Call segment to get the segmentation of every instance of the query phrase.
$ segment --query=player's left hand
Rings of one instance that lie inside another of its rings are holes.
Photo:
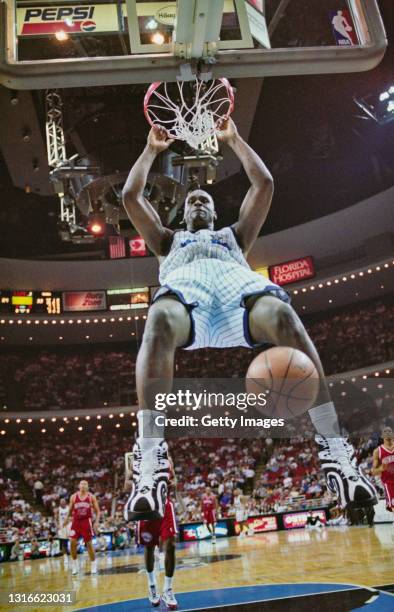
[[[233,120],[230,117],[222,119],[218,122],[217,129],[217,137],[220,142],[229,143],[237,137],[238,133],[237,128]]]
[[[98,534],[99,530],[99,522],[95,521],[94,526],[93,525],[95,533]]]

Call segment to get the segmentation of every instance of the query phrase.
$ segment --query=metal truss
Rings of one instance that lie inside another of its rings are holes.
[[[60,201],[60,220],[70,225],[76,225],[76,211],[74,199],[69,192],[69,179],[63,180],[59,175],[65,166],[70,166],[70,161],[67,157],[66,153],[65,138],[63,127],[63,115],[61,95],[57,89],[51,89],[46,91],[45,99],[46,107],[46,134],[48,161],[50,169],[50,179],[54,182],[55,190],[58,194]]]

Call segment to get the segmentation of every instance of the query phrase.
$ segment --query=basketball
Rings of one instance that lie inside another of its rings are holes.
[[[313,404],[316,399],[319,388],[319,379],[317,371],[311,359],[300,350],[287,347],[274,347],[260,354],[251,362],[246,375],[246,392],[256,394],[264,392],[268,392],[266,405],[258,408],[261,412],[273,418],[290,418],[298,416],[306,412]]]

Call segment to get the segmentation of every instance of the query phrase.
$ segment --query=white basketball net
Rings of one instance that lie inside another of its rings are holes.
[[[177,83],[176,95],[179,96],[176,102],[171,99],[175,97],[173,92],[169,93],[167,83],[162,83],[152,93],[146,106],[146,112],[152,124],[157,124],[165,127],[170,137],[186,141],[193,149],[203,151],[215,148],[216,137],[215,133],[217,122],[231,113],[232,109],[232,103],[226,85],[220,80],[214,80],[209,84],[196,78],[194,85],[194,98],[191,102],[186,100],[184,88],[186,82],[190,88],[190,82],[181,81]]]

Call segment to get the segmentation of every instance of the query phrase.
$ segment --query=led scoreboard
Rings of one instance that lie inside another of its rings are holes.
[[[118,310],[124,310],[148,308],[150,299],[148,286],[142,288],[119,289],[111,290],[107,290],[107,301],[109,310],[113,311]]]
[[[33,312],[38,313],[42,313],[50,315],[57,314],[61,314],[62,310],[61,305],[61,292],[41,291],[43,292],[34,292]]]
[[[61,314],[61,295],[59,292],[43,291],[29,291],[20,290],[16,291],[0,291],[0,312],[11,314],[28,314],[32,313],[53,315],[52,314]]]

